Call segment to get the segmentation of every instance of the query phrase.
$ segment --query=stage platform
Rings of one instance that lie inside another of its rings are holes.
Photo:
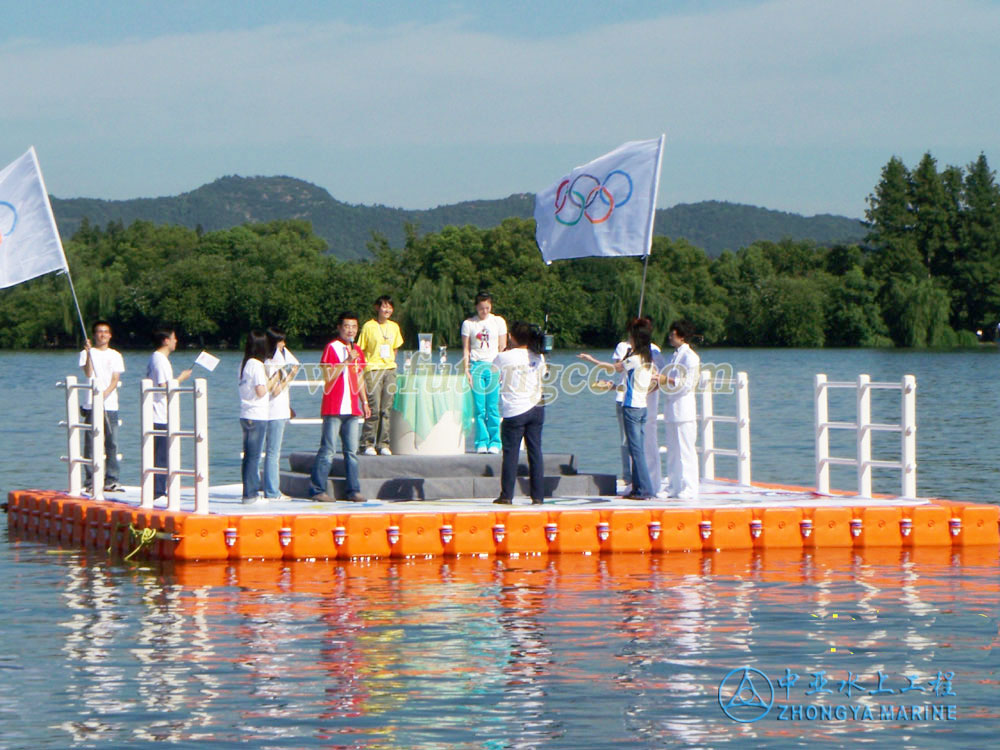
[[[125,555],[141,547],[140,555],[173,560],[355,558],[680,552],[767,548],[884,547],[1000,545],[1000,509],[996,505],[951,502],[939,499],[863,498],[852,495],[820,495],[806,488],[767,485],[741,486],[717,480],[703,483],[697,500],[634,501],[610,495],[561,495],[534,506],[525,498],[516,498],[512,506],[494,505],[489,498],[473,497],[418,501],[374,498],[364,502],[317,503],[289,498],[260,505],[243,505],[240,484],[211,487],[208,514],[195,514],[193,492],[183,491],[180,512],[140,508],[138,488],[132,487],[103,502],[53,491],[12,491],[8,498],[10,534]]]

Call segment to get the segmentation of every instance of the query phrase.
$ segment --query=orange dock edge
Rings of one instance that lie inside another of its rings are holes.
[[[212,515],[141,509],[111,502],[74,497],[58,491],[18,490],[8,493],[8,531],[16,536],[84,548],[107,549],[125,555],[141,546],[142,556],[180,561],[240,559],[335,559],[625,553],[652,553],[746,549],[795,549],[893,547],[963,547],[1000,544],[1000,506],[935,499],[914,506],[846,505],[834,507],[757,506],[716,508],[658,507],[597,508],[544,506],[514,506],[503,510],[492,507],[453,511],[408,511],[390,507],[385,511],[326,514]],[[754,486],[808,493],[808,488],[755,483]]]

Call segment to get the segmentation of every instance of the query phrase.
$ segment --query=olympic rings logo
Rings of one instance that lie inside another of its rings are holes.
[[[555,217],[558,222],[567,226],[575,226],[585,217],[592,224],[600,224],[607,221],[612,215],[615,209],[624,206],[630,200],[633,190],[633,181],[628,173],[619,169],[614,169],[601,181],[592,175],[584,173],[577,176],[571,182],[567,177],[558,187],[555,202]],[[592,210],[599,198],[600,203]]]
[[[0,242],[2,242],[3,238],[12,234],[17,224],[18,216],[16,209],[11,203],[0,200]]]

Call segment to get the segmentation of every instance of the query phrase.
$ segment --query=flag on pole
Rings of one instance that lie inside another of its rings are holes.
[[[35,151],[32,146],[27,153],[0,171],[0,288],[9,287],[53,271],[68,271],[65,257]]]
[[[579,167],[537,195],[535,200],[536,240],[546,264],[558,259],[594,256],[612,257],[648,255],[651,244],[664,135],[657,139],[628,142],[611,152]]]

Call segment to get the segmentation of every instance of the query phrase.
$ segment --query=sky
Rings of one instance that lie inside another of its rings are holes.
[[[994,167],[1000,160],[1000,0],[619,0],[529,1],[295,0],[185,0],[34,3],[0,0],[0,166],[36,147],[50,193],[58,197],[128,198],[176,195],[226,175],[288,175],[320,185],[340,201],[418,209],[461,201],[541,191],[570,170],[624,143],[666,135],[658,206],[719,199],[804,214],[832,213],[861,218],[884,164],[895,154],[912,168],[929,151],[940,165],[967,165],[984,152]]]

